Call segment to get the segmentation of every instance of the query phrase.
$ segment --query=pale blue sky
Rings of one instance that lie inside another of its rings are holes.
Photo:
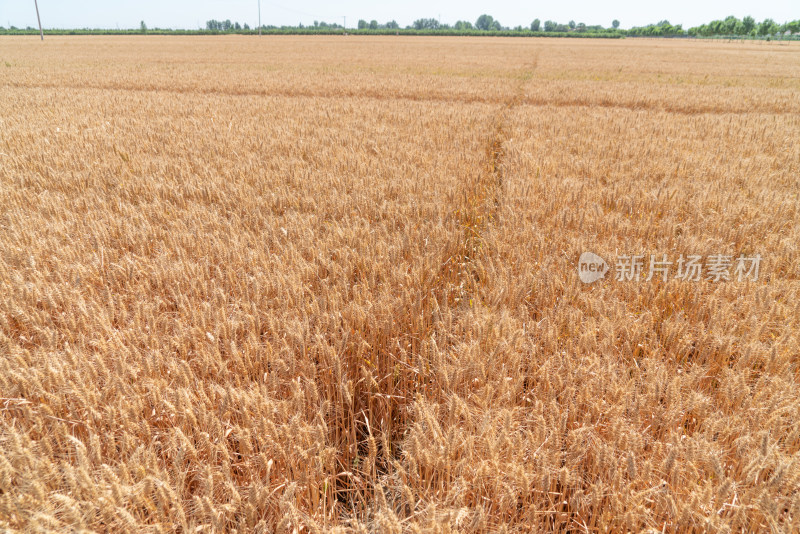
[[[535,18],[565,23],[570,20],[608,26],[614,18],[619,19],[623,28],[652,23],[667,19],[674,24],[682,23],[686,28],[730,15],[741,17],[751,15],[759,21],[768,17],[780,22],[800,18],[800,0],[731,0],[727,1],[677,0],[656,3],[643,0],[565,0],[558,2],[528,2],[497,0],[418,0],[372,2],[365,0],[344,0],[337,2],[318,0],[282,0],[275,2],[261,0],[262,23],[278,25],[313,24],[314,19],[342,23],[342,16],[346,16],[348,28],[354,26],[360,18],[367,20],[375,19],[382,23],[394,19],[403,27],[418,18],[439,18],[442,22],[451,24],[460,19],[474,21],[482,13],[489,13],[506,26],[527,25]],[[207,19],[229,19],[256,26],[258,18],[257,0],[149,0],[127,1],[101,0],[39,0],[43,27],[48,28],[134,28],[143,20],[151,27],[194,29],[204,25]],[[33,0],[0,0],[0,26],[37,26]]]

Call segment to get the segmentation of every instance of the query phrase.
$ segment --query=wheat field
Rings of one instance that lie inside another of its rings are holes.
[[[0,38],[0,530],[15,532],[753,532],[798,532],[800,519],[800,45],[755,42],[411,37],[131,37]],[[760,277],[743,280],[615,280],[613,258],[624,254],[762,256]],[[577,259],[586,250],[608,259],[612,271],[595,285],[580,282]]]

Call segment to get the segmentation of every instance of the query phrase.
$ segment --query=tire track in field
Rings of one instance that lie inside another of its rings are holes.
[[[441,257],[438,272],[433,264],[429,278],[422,281],[424,299],[407,310],[400,310],[399,317],[412,327],[408,329],[422,339],[435,339],[436,323],[442,320],[440,310],[454,311],[458,314],[471,308],[480,297],[480,287],[486,280],[480,276],[480,259],[484,249],[485,233],[495,221],[502,205],[505,177],[505,163],[510,119],[517,107],[524,103],[526,85],[533,76],[538,60],[538,52],[532,64],[521,71],[514,91],[500,106],[495,119],[490,126],[483,149],[485,154],[479,170],[462,183],[461,201],[454,211],[458,234],[456,244]],[[411,347],[413,369],[412,390],[418,395],[435,399],[445,393],[426,359],[440,350],[453,348],[462,338],[457,334],[439,337],[441,345],[434,344],[434,351],[420,346]],[[381,487],[394,488],[402,487],[396,467],[403,458],[405,431],[415,422],[406,416],[395,425],[403,431],[393,436],[381,436],[388,439],[382,446],[383,460],[377,469]],[[403,414],[409,414],[411,405],[416,403],[416,399],[409,399],[403,402]],[[341,491],[350,491],[348,486]]]
[[[405,395],[389,395],[362,390],[353,395],[358,406],[383,405],[374,412],[387,414],[384,420],[371,416],[374,411],[354,408],[351,412],[368,422],[366,426],[356,425],[353,429],[353,443],[357,444],[357,453],[345,456],[341,467],[349,476],[336,479],[334,493],[336,500],[352,513],[357,513],[357,507],[348,497],[354,492],[363,491],[370,493],[396,487],[398,474],[394,463],[402,461],[405,433],[413,423],[410,407],[416,402],[416,397],[408,394],[412,391],[418,396],[439,395],[434,390],[439,387],[427,361],[431,351],[420,340],[433,338],[442,305],[448,310],[466,309],[465,304],[471,307],[479,295],[480,278],[478,261],[483,249],[485,231],[494,222],[500,209],[504,187],[505,159],[510,117],[515,109],[524,102],[524,88],[532,77],[538,61],[538,53],[532,65],[522,70],[512,95],[503,102],[484,143],[485,156],[479,171],[463,183],[462,202],[454,211],[459,233],[455,250],[451,249],[437,272],[434,262],[429,276],[421,281],[421,300],[410,300],[397,309],[397,323],[410,339],[415,339],[404,353],[396,356],[402,364],[402,372],[394,371],[396,378],[406,384],[400,390]],[[372,476],[359,479],[350,475],[348,468],[357,458],[366,458]],[[450,345],[457,341],[457,337],[446,337],[443,343]],[[388,354],[394,351],[393,347],[385,347]],[[391,426],[387,428],[383,421],[391,421]]]
[[[381,90],[329,91],[318,89],[275,89],[259,90],[191,87],[173,88],[158,86],[139,86],[115,83],[74,84],[11,82],[0,86],[1,89],[91,91],[131,93],[155,93],[182,96],[201,96],[315,99],[366,99],[380,101],[395,101],[450,104],[503,104],[496,97],[489,95],[470,94],[456,95],[432,92],[424,93],[402,92],[398,94],[387,93]],[[564,95],[552,96],[528,95],[520,98],[518,104],[540,107],[567,108],[600,108],[618,110],[665,113],[677,115],[791,115],[796,116],[798,110],[784,102],[770,103],[743,103],[730,106],[689,102],[663,102],[634,98],[623,102],[616,98],[599,96],[583,97]]]
[[[479,286],[483,282],[478,267],[478,260],[484,249],[484,236],[486,229],[494,223],[503,200],[506,148],[510,118],[517,107],[525,103],[525,86],[532,78],[538,63],[538,53],[531,65],[522,71],[514,94],[503,103],[502,108],[493,125],[485,146],[485,159],[484,167],[473,182],[464,184],[463,204],[455,211],[462,233],[456,266],[456,272],[438,278],[453,280],[453,288],[440,288],[440,293],[454,295],[455,304],[464,303],[471,307],[479,296]]]

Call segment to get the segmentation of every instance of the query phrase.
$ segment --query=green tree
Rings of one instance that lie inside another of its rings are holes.
[[[492,16],[484,14],[477,18],[475,25],[475,28],[479,30],[487,31],[493,28],[496,22]]]
[[[147,26],[143,20],[140,23],[140,33],[144,34],[147,33]]]
[[[531,31],[537,32],[540,31],[541,27],[541,23],[540,19],[537,18],[532,22],[530,27]]]
[[[615,18],[612,22],[612,28],[616,30],[617,29],[618,29],[620,25],[620,21],[616,19]]]
[[[779,28],[773,19],[767,18],[759,24],[758,29],[758,35],[764,36],[773,35],[778,32]]]
[[[574,20],[570,20],[568,24],[570,30],[574,30],[576,28],[576,24]]]
[[[751,16],[747,16],[742,19],[745,34],[750,34],[755,29],[756,25],[755,19]]]
[[[393,20],[386,23],[386,28],[391,29],[399,29],[399,24],[394,20]]]
[[[428,30],[432,29],[434,30],[439,28],[439,23],[437,19],[431,18],[417,19],[413,24],[413,28],[417,30]]]
[[[546,20],[544,24],[544,31],[547,32],[552,32],[556,30],[557,24],[556,22],[550,20]]]
[[[367,28],[368,26],[368,22],[362,19],[358,21],[357,26],[359,30],[362,30]]]
[[[376,21],[378,20],[371,20],[369,24],[369,29],[373,30],[377,30],[379,27],[379,23]]]
[[[721,34],[724,35],[731,35],[734,33],[736,24],[739,20],[734,16],[728,16],[721,22],[720,26]]]

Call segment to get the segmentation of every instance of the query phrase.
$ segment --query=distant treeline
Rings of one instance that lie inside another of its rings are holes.
[[[769,38],[795,39],[800,32],[800,19],[780,24],[769,18],[759,23],[749,16],[740,20],[733,16],[686,30],[680,24],[674,25],[666,20],[645,26],[621,29],[619,20],[614,20],[609,28],[598,25],[587,25],[581,22],[570,21],[565,24],[549,20],[543,22],[536,18],[529,26],[506,27],[491,16],[483,14],[474,23],[467,21],[457,21],[454,25],[440,23],[436,18],[422,18],[403,28],[395,21],[385,22],[359,20],[356,28],[345,28],[340,24],[315,21],[313,25],[279,26],[264,25],[260,29],[228,20],[208,20],[204,29],[190,30],[180,30],[148,28],[143,20],[138,29],[124,30],[80,29],[67,30],[51,29],[45,31],[50,35],[87,35],[98,34],[121,35],[137,34],[184,35],[251,34],[259,33],[284,35],[295,34],[316,34],[325,35],[346,33],[357,35],[413,35],[571,37],[613,38],[630,37],[692,37]],[[0,34],[25,34],[38,33],[37,29],[29,27],[22,29],[12,26],[7,29],[0,26]]]
[[[772,19],[766,19],[758,24],[752,17],[748,16],[740,20],[732,15],[722,20],[717,20],[688,30],[688,34],[692,36],[744,36],[757,37],[795,35],[800,34],[800,19],[779,24]]]
[[[349,35],[401,35],[424,36],[489,36],[595,38],[621,38],[625,35],[621,32],[604,32],[600,33],[590,32],[581,33],[565,32],[533,32],[529,30],[491,30],[485,31],[479,30],[432,29],[419,30],[402,28],[398,29],[356,30],[348,28],[345,32]],[[227,31],[209,30],[179,30],[152,28],[143,33],[139,30],[93,29],[48,29],[44,30],[45,35],[177,35],[258,35],[258,28]],[[274,27],[264,26],[261,31],[265,35],[341,35],[345,33],[342,27],[336,28],[315,29],[307,26],[303,28],[297,27]],[[39,29],[29,28],[22,29],[16,28],[10,30],[0,27],[0,35],[39,35]]]

